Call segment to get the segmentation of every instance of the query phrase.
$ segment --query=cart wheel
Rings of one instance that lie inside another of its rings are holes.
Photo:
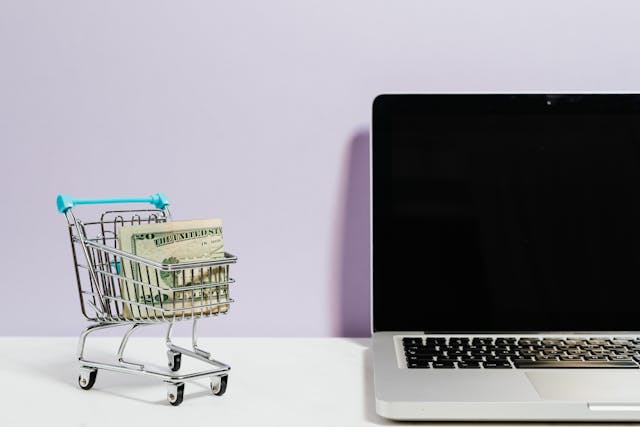
[[[184,383],[179,383],[175,384],[168,384],[167,398],[170,404],[174,406],[178,406],[182,403],[184,395],[184,389],[185,387]]]
[[[211,379],[211,383],[210,387],[214,395],[218,396],[222,396],[226,392],[228,380],[228,375],[224,375],[219,377],[214,377]]]
[[[174,370],[174,372],[179,370],[181,366],[181,353],[176,352],[171,350],[169,350],[168,352],[167,350],[168,360],[168,365],[173,372]]]
[[[79,385],[82,389],[87,390],[91,389],[95,383],[97,375],[97,369],[93,369],[81,368],[80,373],[78,380]]]

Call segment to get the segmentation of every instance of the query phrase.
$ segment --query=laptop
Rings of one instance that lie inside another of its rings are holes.
[[[435,95],[381,95],[373,102],[371,164],[372,176],[372,315],[375,398],[377,414],[395,420],[640,421],[640,138],[640,94],[439,94]]]

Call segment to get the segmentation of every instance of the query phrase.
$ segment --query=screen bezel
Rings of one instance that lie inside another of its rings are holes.
[[[640,113],[640,94],[635,93],[613,94],[548,93],[510,94],[385,94],[377,96],[373,101],[372,112],[370,159],[371,171],[371,262],[372,332],[378,332],[404,330],[409,331],[425,331],[445,333],[452,332],[505,332],[503,331],[434,331],[427,325],[399,325],[389,319],[402,310],[402,295],[398,294],[398,301],[392,304],[376,306],[376,295],[386,286],[394,286],[376,279],[376,262],[385,262],[376,246],[376,236],[384,232],[376,217],[385,201],[379,197],[380,187],[386,185],[382,168],[375,166],[390,148],[392,142],[389,133],[389,123],[395,114],[423,114],[444,113],[486,114],[490,113],[503,114],[577,114],[584,113],[617,114]]]

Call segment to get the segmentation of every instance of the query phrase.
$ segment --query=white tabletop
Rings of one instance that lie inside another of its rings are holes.
[[[0,426],[42,425],[89,426],[209,426],[352,426],[389,424],[402,425],[416,425],[387,421],[375,413],[369,339],[326,338],[201,338],[199,346],[212,352],[215,358],[232,366],[226,395],[219,397],[211,395],[207,378],[186,384],[184,401],[179,407],[173,407],[167,403],[165,384],[155,378],[100,371],[95,386],[87,392],[77,386],[78,366],[75,357],[77,338],[0,338],[0,369],[4,385],[0,390]],[[159,367],[166,367],[167,362],[163,338],[133,337],[124,356],[133,361],[143,361]],[[107,337],[90,338],[87,342],[88,358],[114,361],[119,339]],[[181,372],[200,368],[199,362],[183,356]],[[189,338],[175,338],[176,344],[188,347]]]
[[[126,426],[216,425],[225,426],[352,426],[391,423],[375,414],[369,344],[369,339],[312,338],[201,338],[199,346],[212,352],[214,357],[232,366],[226,395],[219,397],[211,395],[207,378],[186,384],[184,400],[179,407],[171,407],[166,400],[166,386],[155,378],[100,371],[93,389],[85,391],[77,386],[78,366],[75,357],[77,338],[6,338],[0,338],[0,363],[4,385],[0,390],[0,426],[39,425]],[[125,356],[134,361],[149,361],[158,366],[167,366],[163,338],[132,337]],[[120,339],[107,337],[89,338],[87,342],[88,356],[93,359],[104,358],[113,361]],[[181,371],[201,366],[184,356]],[[189,346],[189,338],[175,338],[178,345]]]

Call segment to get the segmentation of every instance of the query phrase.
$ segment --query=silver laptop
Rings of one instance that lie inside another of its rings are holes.
[[[610,94],[584,95],[505,94],[501,95],[381,95],[374,101],[372,129],[372,195],[373,347],[376,409],[381,416],[399,420],[640,420],[640,140],[640,95]]]

